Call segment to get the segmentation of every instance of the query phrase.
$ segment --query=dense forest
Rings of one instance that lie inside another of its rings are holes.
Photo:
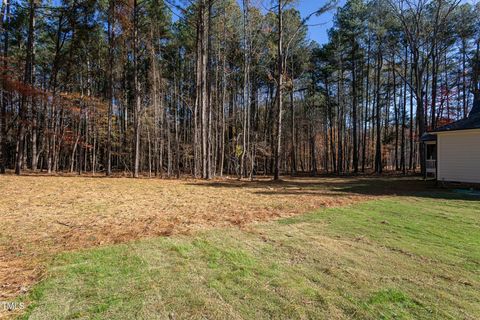
[[[188,175],[206,179],[226,175],[250,178],[256,175],[308,174],[333,173],[340,174],[383,171],[420,172],[424,171],[425,155],[419,139],[428,130],[467,116],[473,107],[480,108],[480,5],[456,0],[350,0],[340,3],[319,3],[318,11],[302,18],[293,1],[177,0],[57,0],[4,0],[0,12],[1,87],[0,150],[0,172],[14,170],[18,175],[24,171],[67,172],[169,177]],[[319,44],[307,39],[310,18],[331,10],[335,13],[327,44]]]

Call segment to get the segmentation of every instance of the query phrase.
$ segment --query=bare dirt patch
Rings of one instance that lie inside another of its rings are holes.
[[[364,190],[364,179],[340,178],[290,179],[277,183],[268,181],[242,182],[235,180],[222,180],[210,182],[190,180],[173,180],[45,176],[0,176],[0,300],[9,300],[29,290],[30,286],[41,277],[45,261],[55,253],[70,250],[128,241],[141,238],[192,232],[202,229],[229,226],[244,226],[259,222],[291,216],[323,207],[343,205],[374,198],[380,196],[383,192],[364,193],[357,190]]]

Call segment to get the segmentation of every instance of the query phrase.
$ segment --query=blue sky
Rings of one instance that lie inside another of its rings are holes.
[[[312,16],[308,24],[311,25],[315,25],[309,27],[309,36],[311,40],[314,40],[321,44],[328,42],[328,37],[327,33],[328,29],[332,27],[333,21],[332,22],[335,9],[320,16]],[[297,0],[295,6],[301,13],[302,17],[304,18],[313,12],[317,10],[329,0]],[[59,5],[60,0],[53,0],[53,5]],[[183,3],[178,0],[171,1],[178,4]],[[346,0],[340,0],[339,3],[344,3]],[[268,1],[270,0],[263,0]]]
[[[328,42],[328,37],[327,33],[328,29],[332,27],[333,23],[333,16],[336,10],[333,10],[318,17],[314,16],[309,20],[308,25],[315,25],[309,27],[309,36],[311,40],[314,40],[321,44]],[[297,5],[295,6],[301,13],[304,18],[313,12],[319,9],[325,2],[317,0],[299,0]]]

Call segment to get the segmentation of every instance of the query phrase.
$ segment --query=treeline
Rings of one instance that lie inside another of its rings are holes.
[[[115,1],[71,0],[54,1],[3,1],[0,14],[1,50],[0,170],[62,172],[122,173],[136,177],[143,175],[168,177],[186,174],[207,179],[226,174],[240,176],[273,175],[277,180],[281,174],[353,173],[392,170],[406,173],[424,168],[425,155],[419,138],[430,129],[467,116],[472,106],[480,104],[480,6],[457,1],[349,0],[341,8],[329,2],[303,19],[292,0],[269,1],[201,0],[181,2],[171,0]],[[311,16],[320,14],[335,9],[334,27],[330,30],[328,43],[320,45],[306,38]]]

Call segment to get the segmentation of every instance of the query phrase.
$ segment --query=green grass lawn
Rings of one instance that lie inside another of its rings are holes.
[[[255,226],[247,230],[228,228],[186,236],[163,237],[82,251],[62,254],[52,262],[43,281],[36,286],[28,298],[30,305],[25,318],[38,319],[308,319],[480,319],[480,201],[474,198],[454,199],[452,193],[435,197],[394,197],[346,207],[327,209],[310,214]]]

